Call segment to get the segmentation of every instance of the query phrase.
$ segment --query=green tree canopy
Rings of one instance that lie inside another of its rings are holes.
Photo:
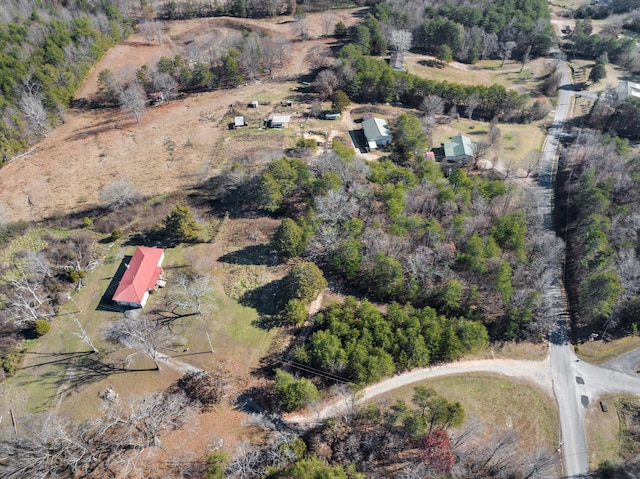
[[[327,282],[322,272],[314,263],[305,262],[294,265],[284,280],[284,284],[285,294],[288,299],[299,299],[305,302],[310,302],[316,299],[321,292],[327,287]]]

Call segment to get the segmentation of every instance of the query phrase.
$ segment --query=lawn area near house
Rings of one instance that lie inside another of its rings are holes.
[[[496,158],[502,162],[509,162],[521,170],[525,168],[525,157],[531,151],[540,149],[544,140],[545,132],[543,128],[544,120],[525,125],[509,123],[498,123],[501,133],[500,146],[490,148],[485,158],[493,163]],[[461,133],[470,137],[473,142],[488,141],[489,123],[461,118],[446,125],[437,125],[433,135],[433,147],[439,147],[451,137]],[[519,170],[518,175],[524,176],[527,172]]]
[[[88,418],[97,412],[100,404],[98,396],[110,386],[123,397],[141,396],[166,388],[190,368],[209,370],[223,360],[231,362],[238,374],[247,373],[258,366],[260,358],[266,354],[279,329],[260,327],[256,310],[228,297],[224,291],[223,266],[218,262],[222,249],[221,245],[209,243],[181,246],[165,250],[164,275],[168,281],[166,287],[151,295],[142,313],[164,309],[164,302],[175,286],[172,281],[180,272],[188,270],[210,277],[211,291],[204,300],[202,315],[190,315],[172,322],[173,346],[159,351],[171,358],[161,362],[161,371],[156,371],[151,360],[142,354],[138,355],[130,365],[125,367],[122,362],[133,350],[106,342],[103,338],[104,330],[120,316],[119,312],[98,309],[99,304],[104,304],[103,297],[124,257],[132,254],[136,247],[114,243],[102,246],[105,252],[100,265],[88,275],[85,287],[73,294],[72,299],[62,306],[57,317],[53,318],[51,331],[32,345],[16,375],[7,381],[3,406],[13,408],[17,415],[54,409],[78,419]],[[76,335],[81,331],[74,319],[78,320],[99,352],[95,353]],[[212,354],[209,337],[214,350]]]

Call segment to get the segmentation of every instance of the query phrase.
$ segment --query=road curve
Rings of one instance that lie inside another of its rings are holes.
[[[545,390],[549,395],[553,395],[549,356],[543,360],[539,361],[504,359],[495,359],[462,361],[445,364],[438,366],[417,369],[388,378],[365,388],[355,397],[343,397],[317,411],[312,415],[297,415],[287,417],[288,422],[301,425],[319,422],[327,418],[342,414],[348,411],[354,403],[360,404],[370,400],[375,397],[401,387],[425,380],[449,375],[482,372],[495,373],[528,380]]]

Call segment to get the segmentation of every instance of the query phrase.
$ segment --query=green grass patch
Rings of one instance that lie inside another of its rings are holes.
[[[593,364],[601,364],[614,359],[639,347],[640,347],[640,336],[629,336],[615,340],[606,342],[598,341],[585,342],[575,346],[575,351],[578,357]]]
[[[518,432],[520,439],[529,447],[557,447],[559,439],[559,420],[555,401],[541,389],[523,380],[514,379],[495,374],[480,373],[454,375],[427,380],[404,387],[376,398],[376,402],[392,402],[400,398],[410,402],[414,387],[419,384],[431,388],[450,401],[458,401],[462,404],[467,418],[472,417],[480,419],[486,427],[487,431],[511,429]]]

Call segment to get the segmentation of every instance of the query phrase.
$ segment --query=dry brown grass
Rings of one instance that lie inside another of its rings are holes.
[[[618,400],[625,396],[613,395],[605,395],[595,399],[589,406],[586,411],[585,421],[588,446],[590,453],[590,468],[595,469],[604,461],[617,459],[621,441],[621,426],[616,405]],[[600,405],[600,401],[608,407],[608,412],[603,412]]]
[[[479,373],[455,375],[424,381],[419,384],[435,390],[450,401],[458,401],[462,404],[467,418],[473,417],[481,420],[488,434],[494,431],[507,430],[516,430],[526,447],[557,447],[559,439],[559,421],[555,401],[540,389],[528,382],[493,374]],[[409,403],[413,393],[413,389],[417,384],[412,384],[376,398],[377,403],[391,403],[398,399],[403,399]]]
[[[582,359],[594,364],[600,364],[616,358],[639,347],[640,347],[640,336],[628,336],[623,338],[605,342],[600,340],[582,343],[575,347],[576,354]]]

